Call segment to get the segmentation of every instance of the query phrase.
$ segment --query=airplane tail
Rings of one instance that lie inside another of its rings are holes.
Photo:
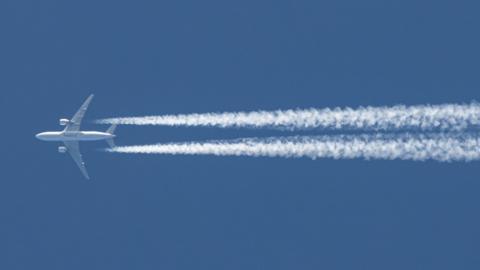
[[[118,125],[114,124],[112,125],[108,128],[106,132],[110,134],[114,135],[115,130],[117,126]],[[113,138],[111,138],[106,140],[108,145],[112,148],[116,147],[115,146],[115,144]]]

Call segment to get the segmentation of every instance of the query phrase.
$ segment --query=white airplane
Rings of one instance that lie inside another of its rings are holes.
[[[64,146],[59,146],[58,149],[59,153],[65,153],[68,151],[80,169],[85,178],[90,179],[81,155],[79,147],[79,141],[89,141],[106,140],[110,147],[115,147],[113,138],[117,136],[113,134],[117,125],[111,125],[106,132],[90,131],[80,131],[81,122],[88,107],[94,95],[90,95],[71,120],[65,119],[60,119],[59,122],[61,126],[66,126],[63,131],[49,132],[43,132],[36,135],[36,138],[45,141],[59,141],[63,142]]]

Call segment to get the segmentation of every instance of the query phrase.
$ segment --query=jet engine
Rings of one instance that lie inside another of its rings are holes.
[[[68,152],[67,151],[67,148],[63,146],[59,146],[58,148],[58,152],[63,154],[64,153]]]
[[[65,126],[70,123],[70,120],[66,119],[61,119],[60,118],[59,123],[61,126]]]

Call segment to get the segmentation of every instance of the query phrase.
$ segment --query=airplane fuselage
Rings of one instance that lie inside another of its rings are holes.
[[[54,132],[43,132],[36,135],[39,140],[48,141],[95,141],[102,140],[111,139],[115,137],[115,135],[110,133],[95,131],[77,131],[71,132],[59,131]]]

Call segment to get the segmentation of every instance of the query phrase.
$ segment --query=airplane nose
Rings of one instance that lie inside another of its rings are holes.
[[[42,137],[42,133],[39,133],[34,136],[38,139],[41,139]]]

